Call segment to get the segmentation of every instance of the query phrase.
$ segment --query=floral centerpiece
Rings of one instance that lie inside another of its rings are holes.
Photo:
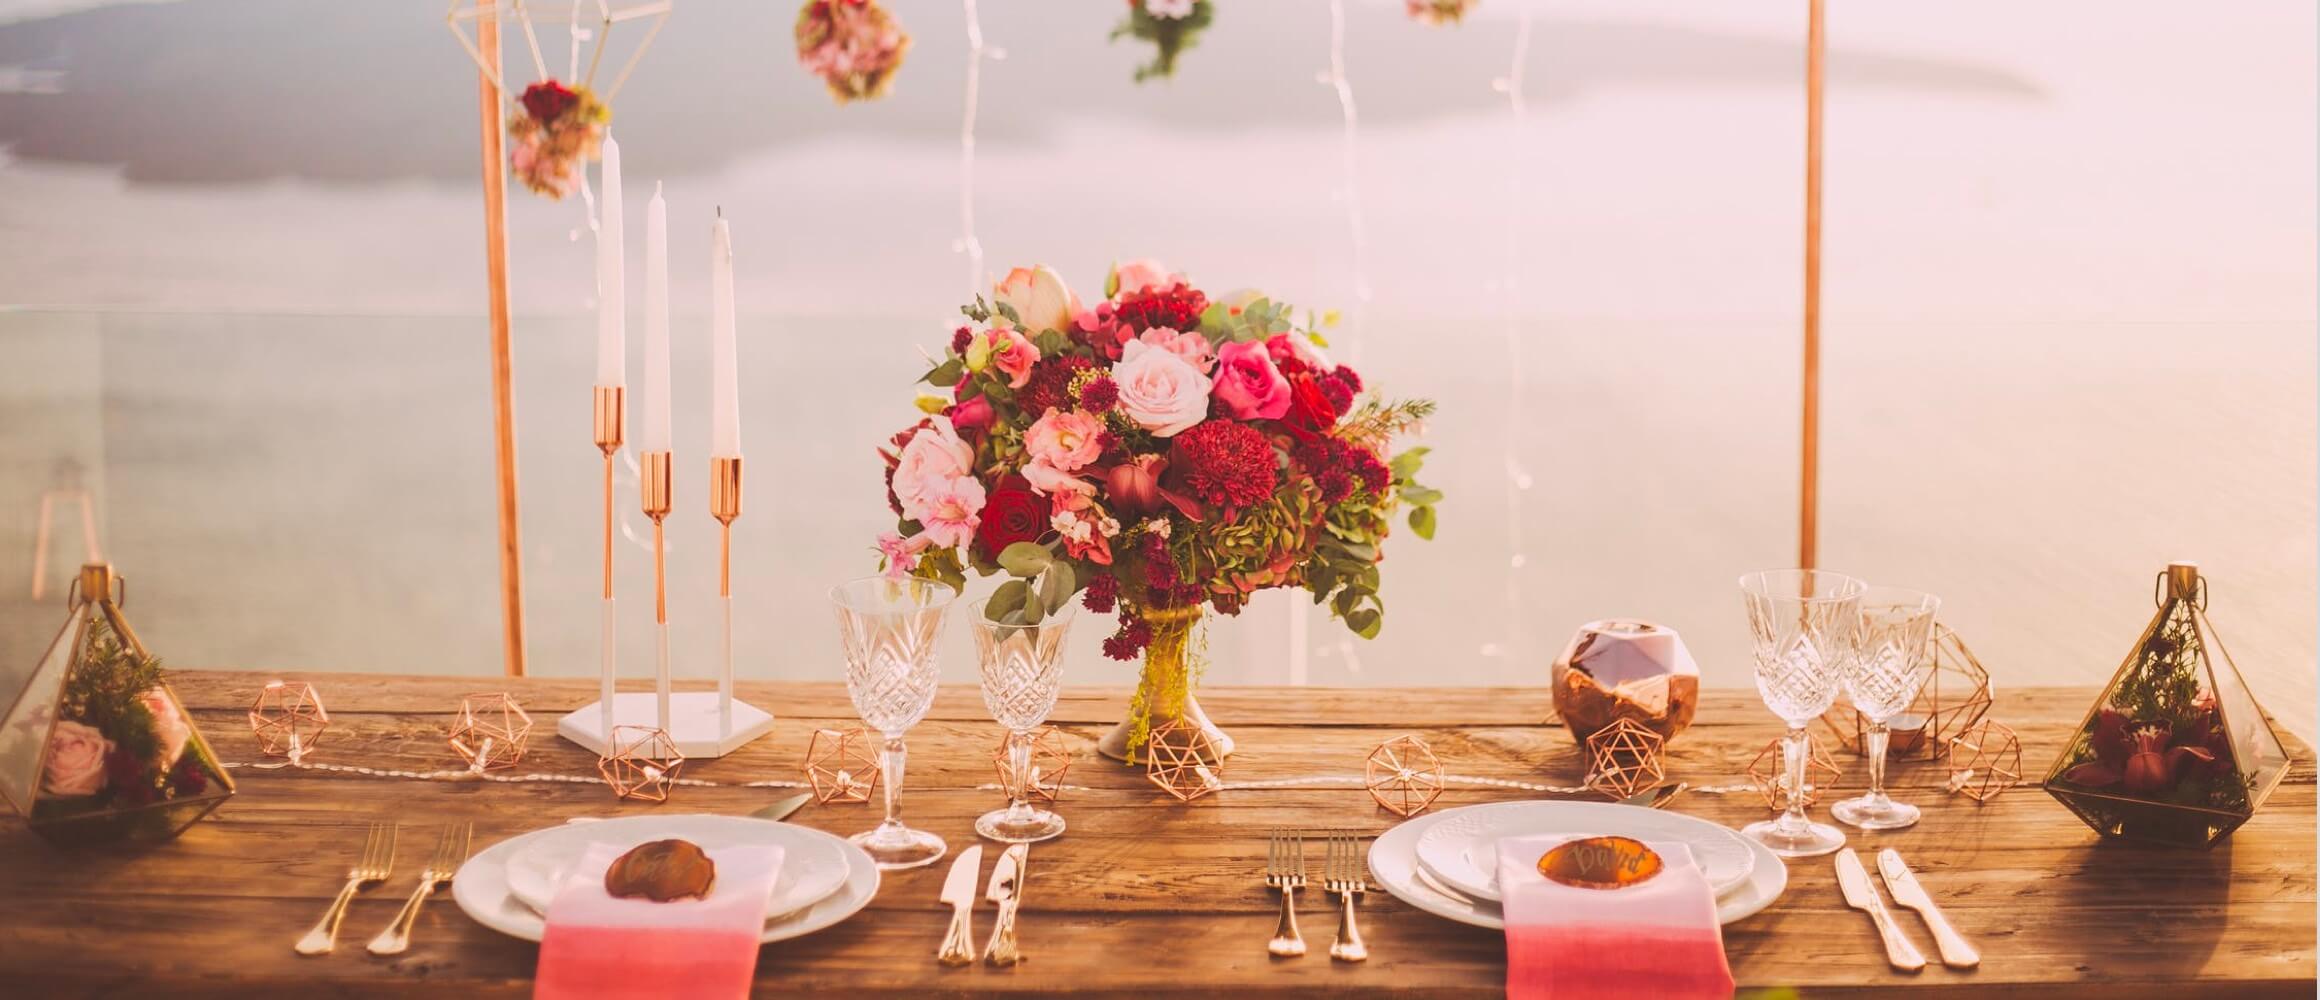
[[[1431,26],[1460,23],[1466,14],[1479,4],[1479,0],[1405,0],[1406,15],[1414,21]]]
[[[1190,695],[1201,656],[1197,629],[1207,611],[1236,615],[1258,589],[1300,587],[1365,639],[1381,629],[1380,547],[1399,514],[1419,537],[1432,537],[1440,493],[1416,482],[1425,447],[1393,448],[1434,409],[1430,401],[1388,401],[1366,394],[1363,377],[1326,357],[1318,319],[1252,293],[1213,302],[1184,277],[1147,259],[1114,267],[1101,300],[1088,307],[1047,267],[1016,268],[995,288],[995,301],[970,304],[945,353],[920,380],[938,390],[919,399],[924,417],[895,436],[885,451],[889,504],[901,523],[878,541],[885,570],[964,584],[965,569],[1011,576],[991,597],[988,615],[1029,625],[1074,599],[1119,621],[1102,650],[1116,660],[1144,660],[1129,718],[1105,746],[1122,757],[1139,747],[1155,718],[1201,717]]]
[[[26,775],[35,786],[27,816],[35,830],[60,843],[86,843],[112,840],[153,841],[173,836],[233,792],[232,784],[164,680],[160,662],[120,636],[110,604],[76,604],[74,621],[59,641],[76,643],[58,659],[69,664],[53,705],[33,713],[48,720],[45,742],[38,745],[38,766]]]
[[[550,78],[527,86],[519,101],[522,111],[507,126],[514,143],[509,155],[511,170],[531,191],[558,201],[579,189],[584,174],[581,161],[598,157],[611,111],[585,86],[572,88]]]
[[[1111,31],[1110,39],[1115,41],[1125,36],[1154,46],[1153,60],[1137,68],[1133,79],[1139,83],[1153,77],[1169,78],[1174,75],[1176,61],[1181,52],[1194,46],[1213,21],[1214,9],[1211,0],[1127,0],[1128,16]]]
[[[895,17],[876,0],[808,0],[800,10],[794,30],[799,65],[822,79],[838,103],[879,98],[885,95],[912,42]]]

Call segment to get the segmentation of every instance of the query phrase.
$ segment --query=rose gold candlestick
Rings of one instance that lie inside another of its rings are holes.
[[[719,684],[719,721],[721,738],[729,737],[732,731],[733,705],[732,593],[730,580],[732,523],[742,512],[742,470],[740,456],[712,456],[711,464],[710,501],[711,515],[721,524],[719,593],[723,607],[722,662]]]
[[[615,457],[624,441],[625,389],[621,386],[596,386],[594,392],[593,428],[595,441],[603,456],[603,532],[600,643],[600,732],[608,734],[616,723],[615,706],[616,680],[616,625],[614,575],[615,502]]]
[[[665,450],[643,453],[642,510],[654,525],[655,618],[658,627],[656,688],[659,729],[666,733],[670,728],[670,673],[665,558],[665,519],[672,506],[672,484],[670,474],[671,453]]]

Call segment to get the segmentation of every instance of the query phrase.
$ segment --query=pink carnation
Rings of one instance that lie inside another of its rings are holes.
[[[986,492],[981,483],[970,476],[961,476],[949,482],[928,500],[921,523],[928,543],[946,548],[954,548],[971,541],[980,522],[979,515],[986,501]]]

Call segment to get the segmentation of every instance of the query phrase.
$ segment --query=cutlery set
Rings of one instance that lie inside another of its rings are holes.
[[[1361,963],[1369,956],[1357,926],[1355,898],[1368,890],[1366,865],[1359,834],[1341,831],[1327,831],[1317,834],[1325,839],[1325,854],[1320,878],[1323,891],[1340,895],[1340,924],[1329,953],[1334,960]],[[1281,892],[1281,909],[1276,931],[1266,948],[1275,957],[1300,957],[1307,951],[1296,921],[1295,892],[1307,885],[1304,831],[1274,830],[1269,837],[1264,884]]]
[[[1933,934],[1942,964],[1955,968],[1972,968],[1978,965],[1980,954],[1948,921],[1895,849],[1887,848],[1878,852],[1878,868],[1897,905],[1916,911]],[[1848,847],[1834,857],[1840,887],[1849,906],[1867,912],[1877,927],[1885,947],[1889,963],[1897,970],[1915,972],[1927,966],[1926,957],[1903,932],[1882,900],[1857,853]]]
[[[318,923],[293,946],[300,955],[323,955],[334,951],[336,937],[347,908],[356,892],[369,884],[384,882],[392,872],[398,831],[396,824],[374,823],[369,827],[363,848],[346,881]],[[440,832],[433,852],[423,869],[418,886],[391,923],[366,946],[369,952],[376,955],[400,954],[408,948],[411,931],[423,902],[441,885],[450,881],[469,853],[473,824],[462,823],[445,826]]]
[[[1017,942],[1016,921],[1026,874],[1029,845],[1018,843],[999,853],[983,896],[997,907],[996,923],[982,955],[983,962],[996,967],[1013,966],[1024,959]],[[971,924],[975,898],[974,889],[981,865],[983,846],[978,844],[961,851],[949,870],[938,899],[953,908],[953,917],[937,954],[939,963],[957,968],[977,961]]]

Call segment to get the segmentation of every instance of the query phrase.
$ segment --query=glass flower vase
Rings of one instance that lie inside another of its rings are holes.
[[[164,678],[159,663],[146,651],[121,610],[124,584],[108,563],[84,565],[68,598],[67,620],[0,715],[0,798],[23,815],[34,833],[60,845],[147,844],[172,839],[233,794],[235,785]]]
[[[2207,617],[2206,582],[2192,563],[2176,563],[2159,575],[2155,617],[2045,777],[2044,788],[2102,836],[2192,847],[2211,847],[2247,820],[2286,776],[2289,757]]]
[[[1097,750],[1107,757],[1135,764],[1151,730],[1181,718],[1197,726],[1206,734],[1218,760],[1232,753],[1234,741],[1206,716],[1194,693],[1206,658],[1206,605],[1192,607],[1143,611],[1141,616],[1153,630],[1150,644],[1144,649],[1141,674],[1126,717],[1099,741]]]

